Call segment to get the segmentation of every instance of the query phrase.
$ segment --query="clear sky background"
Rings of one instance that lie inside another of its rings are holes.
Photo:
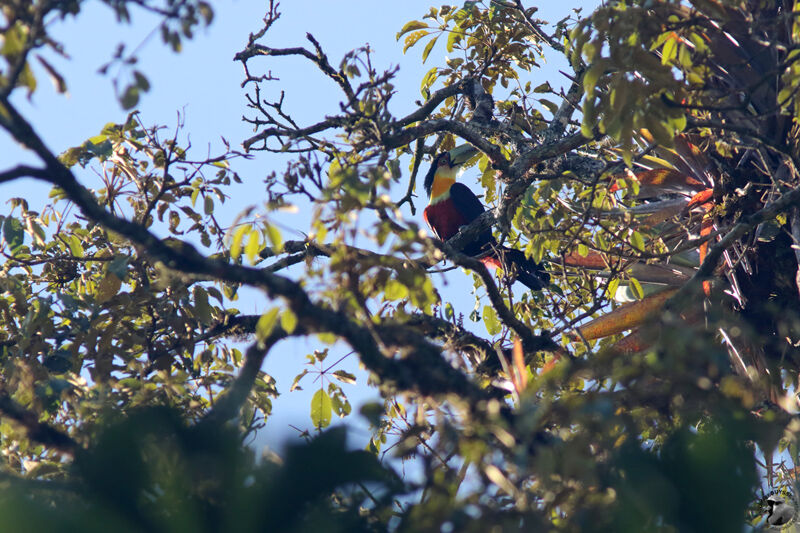
[[[14,100],[54,152],[59,153],[99,133],[105,123],[124,121],[127,114],[116,101],[110,76],[99,75],[98,68],[110,59],[118,43],[124,42],[128,51],[140,45],[138,68],[147,75],[153,88],[143,95],[138,106],[144,125],[162,124],[174,130],[179,110],[186,120],[182,140],[190,139],[195,159],[222,151],[221,135],[235,147],[254,132],[241,118],[248,113],[241,83],[244,71],[232,57],[246,45],[248,34],[260,30],[267,2],[248,0],[213,2],[216,16],[210,28],[198,30],[194,39],[185,41],[183,51],[178,55],[161,43],[157,19],[135,10],[132,25],[118,25],[110,8],[98,2],[86,2],[80,16],[51,24],[52,34],[63,43],[71,60],[47,57],[66,77],[70,95],[58,95],[43,74],[39,79],[40,87],[29,102],[19,90]],[[413,47],[405,56],[394,36],[407,21],[421,18],[434,2],[422,0],[395,2],[359,0],[286,0],[280,5],[281,17],[262,42],[273,47],[307,46],[306,31],[314,34],[335,66],[346,52],[368,43],[374,51],[373,60],[379,69],[400,65],[391,110],[396,116],[410,112],[419,96],[420,79],[431,66],[443,64],[444,45],[437,45],[425,66],[421,64],[421,47]],[[293,433],[287,427],[310,428],[309,401],[316,387],[307,376],[303,392],[287,393],[293,377],[301,370],[305,355],[320,345],[313,339],[284,341],[271,351],[264,369],[276,378],[282,395],[274,404],[274,414],[259,440],[274,446]],[[273,97],[285,90],[285,105],[301,125],[316,122],[325,115],[337,112],[341,92],[307,62],[294,58],[265,58],[251,62],[251,68],[260,65],[281,80],[272,83]],[[287,159],[258,151],[251,161],[238,160],[233,166],[245,183],[231,188],[222,219],[230,223],[241,209],[256,203],[264,191],[263,178],[272,171],[281,171]],[[4,199],[15,196],[25,196],[34,210],[46,204],[49,187],[26,179],[0,186],[0,214],[9,211]],[[471,277],[454,270],[446,287],[436,282],[445,301],[463,301],[465,315],[472,311]],[[598,5],[598,0],[558,2],[542,0],[524,4],[540,6],[539,17],[553,23],[571,14],[572,8]],[[548,80],[555,89],[568,83],[558,70],[570,71],[564,58],[552,54],[542,69],[529,74],[534,85]],[[37,163],[10,139],[5,132],[0,132],[0,171],[21,163]],[[344,387],[356,409],[365,400],[378,398],[374,390],[364,387],[364,373],[360,373],[360,385]],[[245,313],[261,312],[270,305],[259,293],[249,292],[235,305]],[[356,444],[363,447],[369,435],[364,427],[355,433]],[[307,229],[307,223],[286,219],[282,225]],[[418,190],[417,215],[420,219],[425,192]],[[353,372],[358,362],[353,354],[343,368]],[[466,176],[464,181],[477,192],[475,176]],[[78,174],[90,186],[91,175]],[[302,238],[284,231],[284,239]],[[346,354],[345,346],[335,353]]]

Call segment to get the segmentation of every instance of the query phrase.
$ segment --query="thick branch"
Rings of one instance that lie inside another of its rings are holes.
[[[79,448],[79,444],[68,435],[44,423],[40,422],[37,414],[27,410],[16,402],[9,396],[6,393],[0,394],[0,412],[4,416],[20,424],[25,430],[27,435],[31,440],[69,455],[73,455]]]
[[[227,390],[217,401],[213,407],[205,416],[205,420],[222,423],[236,417],[251,391],[254,385],[266,355],[275,344],[286,336],[285,332],[279,329],[262,342],[254,342],[246,350],[243,364],[239,374]]]
[[[1,173],[0,174],[0,183],[8,182],[25,177],[32,177],[40,179],[45,179],[46,169],[32,167],[25,165],[19,165]]]
[[[382,139],[383,145],[388,149],[398,148],[406,145],[418,138],[445,131],[451,133],[465,140],[487,155],[494,168],[504,171],[508,171],[509,167],[508,161],[502,153],[500,147],[488,141],[484,135],[476,128],[462,122],[445,119],[436,119],[427,121],[414,126],[406,128],[393,135],[388,135]]]
[[[578,132],[548,143],[537,146],[525,152],[519,156],[509,168],[509,177],[513,179],[523,177],[532,166],[542,161],[563,155],[584,145],[594,141],[598,135],[588,139]]]

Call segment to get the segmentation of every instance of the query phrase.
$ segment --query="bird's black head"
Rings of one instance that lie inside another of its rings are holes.
[[[451,167],[450,152],[442,152],[436,156],[431,165],[428,172],[425,177],[424,186],[427,194],[430,196],[435,176],[438,169],[443,166]]]

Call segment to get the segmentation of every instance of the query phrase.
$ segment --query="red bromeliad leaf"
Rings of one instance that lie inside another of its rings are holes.
[[[708,181],[708,175],[712,173],[710,160],[700,148],[690,140],[693,136],[685,135],[677,135],[674,139],[673,148],[667,148],[663,146],[659,146],[657,151],[660,159],[667,162],[674,170],[687,176],[691,176],[699,183],[704,181]],[[655,140],[650,132],[643,128],[640,132],[643,139],[651,144],[655,142]]]
[[[637,262],[627,264],[623,270],[640,282],[651,283],[657,283],[678,286],[686,282],[694,273],[693,269],[673,264],[649,264]],[[619,266],[619,262],[615,265],[610,265],[608,260],[613,260],[591,249],[585,257],[576,252],[571,253],[562,258],[565,266],[599,271],[610,270],[611,266]]]
[[[652,339],[645,339],[645,336],[641,329],[637,328],[609,348],[623,355],[629,355],[640,352],[649,347],[652,343]]]
[[[668,193],[677,193],[689,195],[706,188],[704,184],[699,181],[688,174],[672,169],[654,169],[628,174],[623,174],[612,176],[611,180],[635,178],[640,183],[638,198],[650,198],[659,196]],[[619,190],[617,183],[614,183],[609,189],[610,193]]]
[[[713,189],[707,189],[698,193],[691,198],[688,208],[699,206],[707,212],[713,208],[714,204],[709,201],[713,194]],[[708,216],[705,215],[701,223],[700,236],[705,237],[711,234],[713,227],[713,220]],[[708,241],[699,246],[700,263],[704,262],[708,249]],[[711,283],[708,281],[703,281],[703,289],[706,296],[710,296],[711,292]]]
[[[567,266],[600,270],[609,268],[608,258],[595,251],[589,251],[585,257],[580,255],[578,252],[573,252],[564,256],[564,264]]]
[[[714,205],[710,201],[713,195],[713,188],[708,188],[695,194],[690,200],[687,206],[687,210],[699,206],[703,207],[707,211]]]
[[[643,328],[635,327],[630,333],[614,344],[609,349],[623,355],[629,355],[640,352],[652,346],[656,339],[655,331]],[[682,319],[688,324],[695,324],[703,319],[705,315],[702,309],[697,307],[687,309],[680,313]]]
[[[641,300],[625,304],[607,314],[577,328],[585,340],[592,340],[617,334],[642,324],[656,311],[662,308],[666,301],[677,292],[678,288],[670,288],[651,295]]]

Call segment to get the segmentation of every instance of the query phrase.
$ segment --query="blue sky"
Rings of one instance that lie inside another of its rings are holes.
[[[51,24],[54,36],[64,43],[71,60],[49,58],[66,77],[70,95],[58,95],[42,75],[39,88],[29,103],[21,91],[14,97],[22,112],[31,120],[52,150],[58,153],[97,134],[106,122],[122,122],[127,114],[115,99],[111,77],[98,74],[97,69],[110,59],[118,42],[125,42],[128,50],[140,46],[138,68],[148,76],[153,89],[143,95],[138,107],[145,125],[162,124],[174,129],[179,110],[185,117],[184,139],[190,139],[197,157],[222,150],[221,135],[237,146],[253,132],[241,119],[246,112],[241,66],[231,58],[244,47],[248,34],[261,28],[266,2],[246,0],[214,2],[215,18],[209,29],[197,31],[194,40],[184,42],[184,49],[179,55],[162,45],[156,29],[157,19],[135,11],[132,25],[118,25],[110,8],[97,2],[86,3],[80,16]],[[430,8],[431,0],[409,0],[401,2],[285,0],[281,6],[282,16],[268,34],[267,44],[274,47],[306,46],[305,33],[310,32],[319,40],[335,66],[347,51],[368,43],[374,51],[373,62],[381,68],[400,65],[391,111],[397,115],[409,112],[420,97],[419,82],[430,66],[443,63],[444,46],[437,47],[423,66],[420,59],[421,47],[411,48],[406,56],[394,36],[407,20],[419,19]],[[337,111],[340,94],[335,86],[306,62],[293,58],[267,58],[250,63],[270,71],[281,80],[272,84],[276,97],[282,89],[287,93],[286,105],[301,125]],[[302,369],[303,356],[319,346],[314,339],[282,342],[270,353],[265,370],[277,377],[279,390],[285,393],[275,404],[275,413],[261,439],[275,446],[287,435],[289,423],[309,429],[308,405],[315,386],[307,376],[305,392],[287,394],[293,376]],[[272,154],[256,153],[253,161],[237,161],[234,166],[246,183],[228,191],[233,199],[227,204],[228,222],[263,193],[263,178],[271,171],[281,171],[286,160]],[[24,180],[0,186],[0,200],[12,196],[26,196],[34,210],[44,205],[50,187]],[[471,277],[454,270],[446,287],[436,282],[446,301],[464,301],[466,315],[472,309]],[[553,55],[542,69],[530,75],[535,84],[548,80],[554,88],[567,83],[558,70],[569,71],[564,59]],[[0,132],[0,164],[5,169],[21,162],[36,163],[4,133]],[[571,8],[598,2],[546,2],[537,16],[554,22],[570,14]],[[237,305],[243,312],[259,312],[269,305],[259,294],[250,291]],[[345,387],[355,407],[365,399],[378,397],[374,391],[362,386]],[[357,359],[351,355],[344,368],[354,371]],[[477,191],[474,177],[466,176],[466,183]],[[281,220],[284,226],[298,226],[298,220]],[[355,437],[366,442],[366,431],[360,430]],[[418,209],[425,193],[418,190]],[[296,238],[300,235],[285,234],[284,238]]]

